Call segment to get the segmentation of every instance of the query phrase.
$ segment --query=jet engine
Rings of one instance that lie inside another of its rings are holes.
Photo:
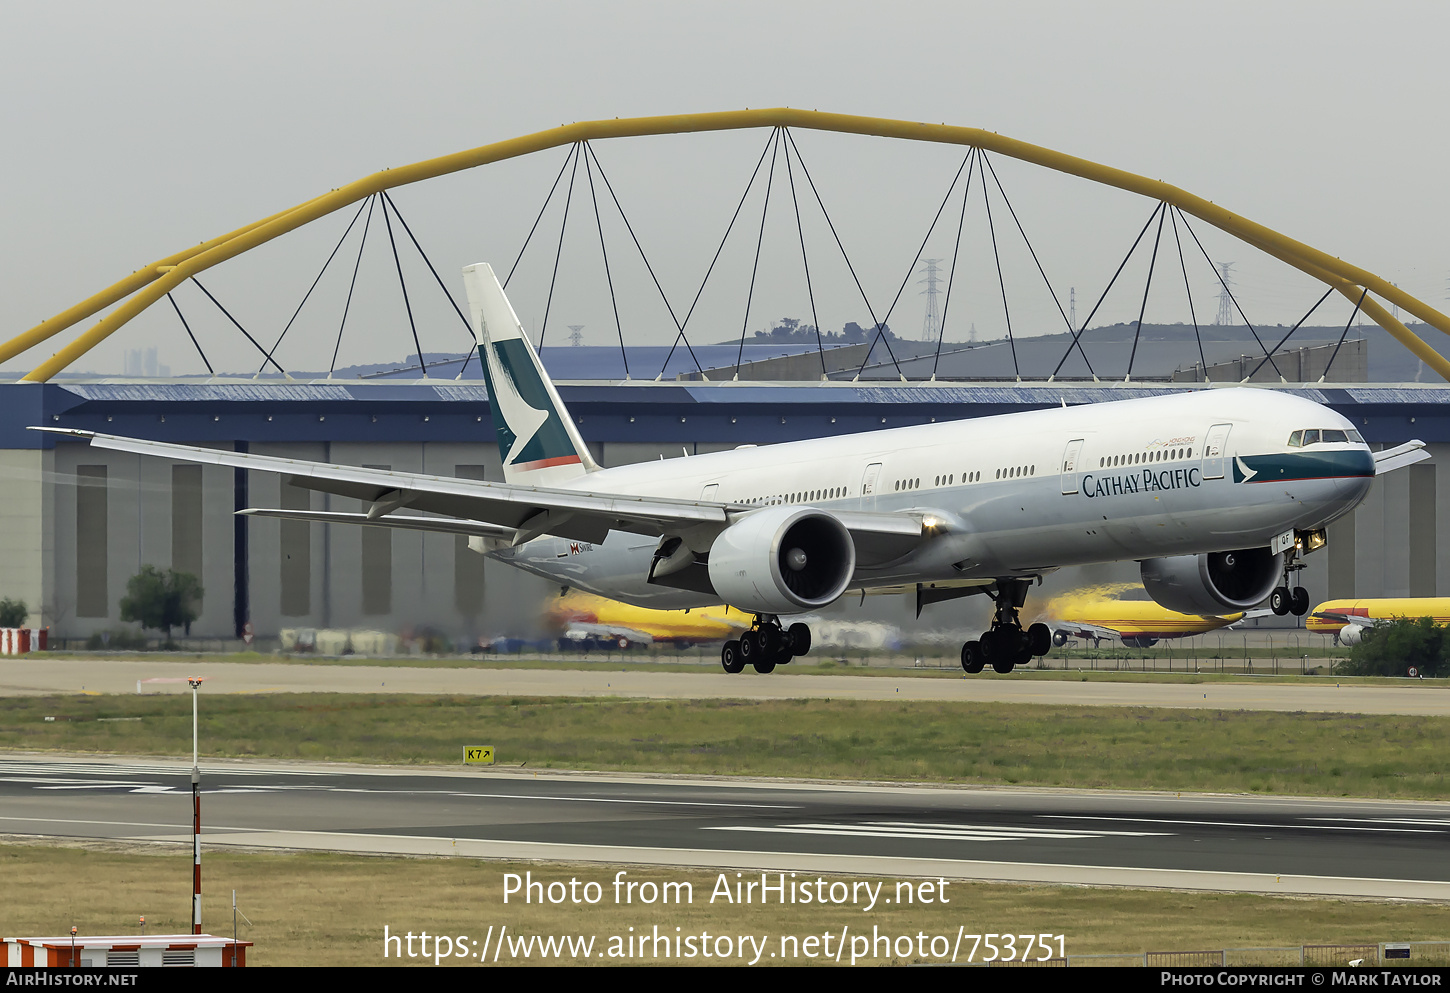
[[[838,519],[828,513],[807,508],[771,507],[752,513],[723,531],[714,541],[709,552],[708,571],[714,590],[726,603],[741,610],[758,613],[795,613],[827,606],[845,591],[855,571],[855,548],[850,533]]]
[[[1266,548],[1252,548],[1242,550],[1166,557],[1143,560],[1141,564],[1142,581],[1149,595],[1161,606],[1187,614],[1216,615],[1247,610],[1264,601],[1281,581],[1283,566],[1282,553],[1275,553]]]
[[[1346,624],[1338,633],[1338,643],[1343,646],[1353,646],[1358,644],[1362,639],[1364,628],[1358,625],[1352,624]]]

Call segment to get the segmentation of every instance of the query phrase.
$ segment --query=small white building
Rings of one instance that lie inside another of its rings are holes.
[[[175,934],[169,935],[71,936],[21,938],[5,937],[6,963],[9,967],[94,967],[99,968],[164,967],[242,967],[246,965],[246,951],[253,943],[208,935]]]

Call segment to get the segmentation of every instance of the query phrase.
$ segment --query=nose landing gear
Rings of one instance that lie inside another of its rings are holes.
[[[1282,585],[1274,589],[1269,598],[1269,608],[1278,616],[1292,614],[1297,617],[1305,615],[1309,609],[1309,595],[1307,589],[1301,585],[1291,585],[1291,580],[1297,580],[1297,573],[1306,566],[1289,558],[1286,562]]]

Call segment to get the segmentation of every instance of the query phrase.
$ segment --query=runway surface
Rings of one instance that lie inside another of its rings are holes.
[[[600,863],[601,880],[628,865],[658,865],[879,876],[901,876],[1450,901],[1450,804],[1068,791],[959,789],[447,771],[341,766],[208,762],[203,770],[203,845]],[[12,756],[0,757],[0,835],[191,843],[189,765],[154,761]]]
[[[458,668],[427,668],[396,665],[312,665],[306,664],[42,659],[0,660],[0,696],[79,693],[185,692],[185,676],[206,676],[205,693],[320,692],[551,696],[613,696],[643,698],[834,699],[993,702],[1075,705],[1152,706],[1156,707],[1450,716],[1450,690],[1415,683],[1404,687],[1339,684],[1326,676],[1323,683],[1219,682],[1191,683],[1097,682],[986,674],[952,679],[922,678],[905,669],[900,676],[794,675],[779,670],[771,675],[632,671]]]

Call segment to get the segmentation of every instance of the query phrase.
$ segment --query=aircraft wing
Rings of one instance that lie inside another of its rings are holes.
[[[354,523],[381,523],[387,514],[402,508],[439,514],[451,519],[409,518],[393,526],[507,538],[517,545],[543,534],[590,542],[602,542],[611,529],[660,536],[700,526],[722,528],[758,508],[716,502],[592,492],[585,490],[482,481],[317,462],[122,437],[76,429],[39,427],[31,429],[87,439],[92,447],[285,475],[293,485],[360,500],[369,508],[360,515],[307,516],[313,511],[255,511],[262,516]],[[905,554],[926,538],[927,527],[918,515],[844,512],[837,515],[851,534],[863,557],[885,559]],[[507,532],[469,530],[481,521]]]
[[[1247,620],[1255,619],[1268,616],[1273,616],[1273,610],[1266,608],[1260,608],[1241,613],[1230,623],[1224,625],[1225,629],[1234,629]],[[1204,615],[1218,619],[1227,620],[1226,617],[1215,615]]]
[[[1425,449],[1425,443],[1417,439],[1383,451],[1373,453],[1375,468],[1375,474],[1379,475],[1423,461],[1432,457]]]
[[[1123,637],[1121,631],[1101,625],[1079,621],[1064,621],[1057,620],[1048,622],[1048,626],[1054,630],[1064,630],[1075,636],[1082,637],[1094,637],[1102,639],[1115,639]]]
[[[574,622],[566,625],[562,636],[571,640],[582,640],[586,637],[612,641],[622,637],[635,644],[650,645],[657,639],[651,634],[641,630],[615,625],[581,622]]]

